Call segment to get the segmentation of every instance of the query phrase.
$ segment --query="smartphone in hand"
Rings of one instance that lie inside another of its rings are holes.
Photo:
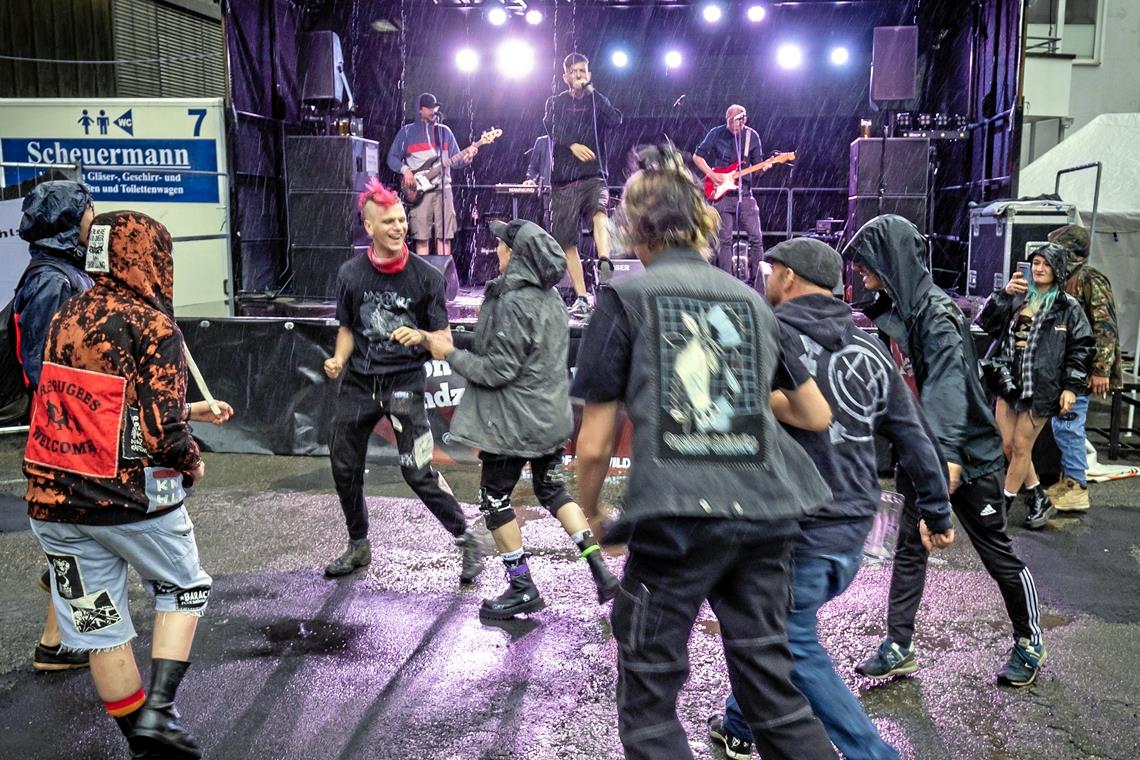
[[[1030,281],[1031,279],[1031,264],[1028,262],[1021,262],[1017,264],[1017,270],[1025,280]]]

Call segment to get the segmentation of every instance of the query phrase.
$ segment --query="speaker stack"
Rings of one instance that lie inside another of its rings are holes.
[[[327,299],[336,298],[336,274],[341,264],[367,248],[369,241],[362,227],[356,202],[369,177],[377,174],[379,169],[379,151],[377,142],[349,136],[289,136],[286,141],[286,153],[290,281],[284,291],[296,296]]]

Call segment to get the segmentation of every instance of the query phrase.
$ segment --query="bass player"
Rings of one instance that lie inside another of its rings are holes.
[[[428,255],[431,240],[437,240],[437,254],[450,255],[451,242],[457,227],[451,183],[450,168],[467,165],[479,150],[477,144],[461,151],[452,130],[436,118],[441,105],[432,93],[424,93],[419,97],[418,119],[399,129],[388,152],[387,163],[391,170],[402,175],[402,187],[413,191],[415,187],[415,173],[440,160],[440,145],[445,146],[447,158],[442,161],[444,167],[435,186],[425,191],[419,201],[410,209],[409,224],[417,255]]]

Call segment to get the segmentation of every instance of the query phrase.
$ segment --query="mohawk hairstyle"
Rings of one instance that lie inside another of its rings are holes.
[[[362,213],[366,204],[370,201],[381,207],[386,209],[399,202],[399,197],[395,191],[385,186],[375,177],[371,177],[358,198],[358,208]]]

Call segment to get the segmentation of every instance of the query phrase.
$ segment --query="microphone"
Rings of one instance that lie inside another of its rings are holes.
[[[679,107],[680,105],[687,95],[688,94],[683,94],[673,103],[672,107],[675,108]]]
[[[743,112],[731,118],[734,121],[738,121],[743,120],[747,118],[746,112]]]

